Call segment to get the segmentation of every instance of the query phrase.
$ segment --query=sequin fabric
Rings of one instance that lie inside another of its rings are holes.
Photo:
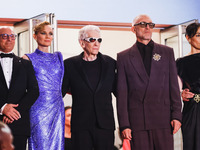
[[[27,55],[32,62],[35,72],[36,77],[38,82],[40,93],[39,97],[33,105],[30,110],[31,135],[29,139],[29,150],[64,150],[64,120],[65,122],[64,113],[64,104],[62,98],[62,91],[61,93],[62,85],[62,81],[64,72],[63,61],[62,56],[60,52],[50,53],[45,53],[37,49],[36,49],[34,53]]]

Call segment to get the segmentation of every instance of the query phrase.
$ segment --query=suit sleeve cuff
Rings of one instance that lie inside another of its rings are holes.
[[[120,132],[121,132],[126,129],[132,129],[128,126],[124,126],[126,127],[120,127]]]
[[[2,114],[3,110],[7,104],[6,102],[1,108],[0,111],[0,115],[3,115],[3,112]]]
[[[176,120],[180,122],[181,124],[182,122],[183,121],[177,118],[174,118],[170,121],[175,120]]]

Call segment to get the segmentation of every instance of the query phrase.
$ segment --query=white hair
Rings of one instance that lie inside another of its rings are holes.
[[[79,32],[78,40],[82,40],[88,37],[88,32],[91,31],[97,31],[100,35],[100,30],[98,26],[92,25],[87,25],[83,27],[82,27]]]

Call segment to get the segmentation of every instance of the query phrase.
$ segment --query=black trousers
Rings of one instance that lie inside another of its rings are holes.
[[[132,134],[132,149],[135,150],[172,150],[174,149],[173,142],[173,137],[172,130],[171,128],[169,129],[159,129],[151,130],[137,131],[133,131]]]
[[[15,150],[26,150],[26,148],[28,136],[23,136],[25,135],[21,136],[17,135],[13,135],[14,138],[13,143],[14,147],[15,145]]]
[[[109,150],[113,150],[114,148],[114,130],[110,130],[100,129],[99,127],[95,126],[93,129],[89,130],[72,131],[72,149],[75,150]]]

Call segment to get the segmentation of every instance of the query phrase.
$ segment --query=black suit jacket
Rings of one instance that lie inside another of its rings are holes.
[[[20,119],[16,121],[16,119],[12,124],[8,124],[8,125],[11,129],[13,134],[16,135],[30,135],[30,127],[29,114],[29,110],[32,105],[35,101],[39,95],[39,90],[33,67],[30,61],[14,56],[13,59],[13,69],[11,79],[10,87],[8,90],[3,72],[1,65],[0,66],[0,109],[5,103],[12,104],[19,104],[19,106],[15,108],[18,110],[21,115]],[[2,120],[3,116],[1,114],[0,119]]]
[[[117,54],[117,60],[118,77],[117,86],[117,100],[118,116],[119,124],[121,129],[128,127],[134,130],[144,130],[164,128],[170,128],[170,120],[175,119],[181,121],[182,117],[181,110],[182,105],[181,102],[179,88],[177,79],[177,75],[176,66],[174,58],[173,49],[166,46],[154,43],[154,48],[152,53],[151,70],[149,77],[147,73],[142,59],[136,44],[135,44],[130,48]]]
[[[83,52],[82,54],[65,60],[64,62],[65,68],[65,73],[63,81],[63,97],[70,89],[73,101],[72,108],[71,127],[72,131],[76,130],[89,129],[93,126],[93,119],[94,112],[96,116],[95,118],[99,126],[104,129],[110,129],[114,130],[115,126],[114,123],[114,119],[112,103],[112,97],[111,93],[115,91],[115,70],[116,64],[115,60],[108,56],[100,54],[99,52],[98,57],[100,57],[101,65],[101,71],[100,80],[98,85],[96,91],[93,91],[90,85],[87,75],[84,70],[82,66],[82,58]]]

